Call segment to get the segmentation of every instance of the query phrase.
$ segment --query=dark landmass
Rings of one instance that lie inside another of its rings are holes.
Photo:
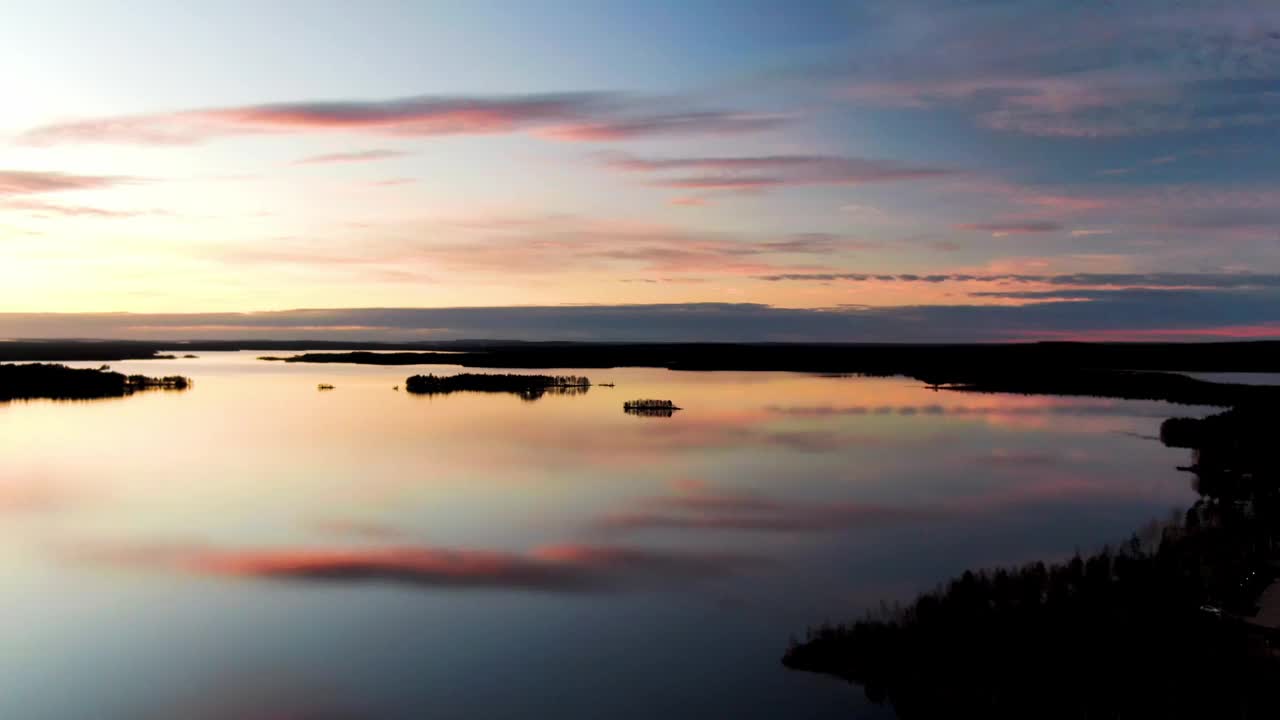
[[[1070,342],[904,345],[900,344],[710,343],[583,343],[567,342],[457,341],[396,343],[300,340],[182,341],[19,340],[0,342],[0,361],[148,359],[159,353],[188,353],[202,351],[321,351],[287,359],[300,362],[352,362],[382,364],[431,364],[439,362],[475,367],[541,368],[566,367],[590,368],[653,367],[686,370],[769,370],[837,374],[926,375],[941,370],[978,370],[996,368],[1034,368],[1046,371],[1063,368],[1240,372],[1280,372],[1280,341],[1197,343],[1076,343]],[[415,357],[415,353],[445,353],[445,359],[429,355]],[[394,355],[367,351],[402,351]]]
[[[394,365],[447,363],[471,367],[516,368],[592,368],[651,367],[678,370],[756,370],[808,372],[812,373],[929,376],[952,372],[956,378],[999,369],[1033,369],[1043,374],[1062,369],[1170,370],[1212,372],[1280,372],[1280,341],[1217,343],[1035,343],[994,345],[766,344],[481,343],[463,341],[418,347],[419,352],[380,353],[360,352],[317,352],[280,359],[295,362],[335,362]],[[394,348],[368,346],[364,350]]]
[[[1046,372],[1033,368],[1002,368],[960,371],[939,370],[913,376],[932,387],[944,390],[976,392],[1084,396],[1139,400],[1160,400],[1179,404],[1217,406],[1234,406],[1247,402],[1275,403],[1280,401],[1280,386],[1270,386],[1209,382],[1167,372],[1096,369],[1062,369]]]
[[[104,369],[75,369],[53,364],[0,365],[0,401],[19,399],[89,399],[119,397],[143,390],[154,389],[185,390],[191,385],[190,379],[179,376],[169,376],[156,378],[139,375],[126,375]]]
[[[587,377],[507,374],[484,374],[465,373],[451,376],[417,375],[406,378],[405,387],[408,392],[420,394],[446,394],[459,391],[510,393],[518,395],[527,400],[535,400],[547,393],[568,394],[584,393],[590,388],[590,381]]]
[[[470,367],[657,367],[675,370],[763,370],[812,372],[828,375],[910,376],[938,389],[1033,394],[1083,395],[1112,398],[1161,400],[1183,404],[1233,406],[1245,401],[1280,400],[1280,388],[1206,382],[1166,372],[1176,370],[1257,372],[1280,368],[1280,343],[1244,343],[1120,345],[1059,343],[1012,345],[900,346],[725,345],[564,345],[560,344],[501,346],[459,352],[335,353],[310,353],[284,358],[263,358],[288,362],[373,364],[378,365],[448,364]]]
[[[111,361],[157,359],[170,359],[173,354],[186,358],[196,358],[195,352],[272,351],[298,351],[321,350],[331,352],[381,350],[446,350],[448,343],[393,343],[341,341],[253,340],[132,341],[126,340],[64,339],[28,339],[0,340],[0,362],[65,361]]]
[[[431,352],[379,352],[355,351],[346,353],[307,353],[289,357],[271,356],[261,356],[259,360],[292,363],[336,363],[390,366],[456,364],[452,361],[459,356],[451,353]]]
[[[676,410],[682,409],[675,405],[673,401],[669,400],[645,399],[639,399],[624,402],[624,409],[653,409]]]
[[[1061,563],[966,573],[902,609],[847,624],[814,628],[786,651],[782,662],[790,668],[830,674],[862,685],[871,700],[891,703],[900,718],[1000,717],[1103,718],[1280,718],[1280,630],[1256,624],[1254,602],[1275,573],[1280,541],[1280,475],[1272,448],[1271,415],[1263,406],[1249,406],[1202,420],[1176,419],[1165,422],[1161,435],[1173,445],[1193,447],[1194,488],[1202,495],[1181,520],[1158,528],[1146,542],[1136,536],[1123,546]]]
[[[39,341],[34,340],[0,341],[0,362],[67,361],[117,361],[139,359],[155,359],[164,347],[153,343],[124,341],[60,340]]]

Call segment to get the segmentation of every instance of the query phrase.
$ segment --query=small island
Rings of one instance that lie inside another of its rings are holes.
[[[438,376],[433,374],[412,376],[406,379],[405,388],[409,393],[424,394],[444,394],[467,391],[474,392],[490,392],[515,394],[527,400],[534,400],[549,392],[560,394],[574,394],[586,392],[591,386],[590,379],[580,376],[553,376],[543,375],[464,373],[450,376]]]
[[[675,411],[682,409],[669,400],[642,399],[623,402],[624,412],[635,415],[658,417],[671,417]]]
[[[188,377],[173,375],[175,376],[151,377],[139,374],[126,376],[125,387],[130,392],[153,389],[174,390],[183,390],[188,389],[192,382]]]
[[[58,364],[36,364],[0,364],[0,401],[19,399],[92,399],[124,396],[140,391],[156,389],[173,390],[184,390],[190,387],[191,379],[181,376],[152,377],[141,375],[126,375],[108,370],[107,365],[97,369],[77,369]]]

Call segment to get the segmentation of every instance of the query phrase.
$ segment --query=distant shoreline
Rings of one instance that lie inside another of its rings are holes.
[[[31,361],[107,361],[133,359],[159,359],[160,355],[234,351],[304,352],[305,361],[297,356],[285,358],[296,362],[367,362],[381,364],[452,364],[474,367],[534,368],[575,367],[585,368],[650,367],[687,370],[761,370],[823,373],[910,374],[943,368],[1012,366],[1016,367],[1169,370],[1193,372],[1280,372],[1280,340],[1197,343],[1091,343],[1051,342],[994,344],[920,344],[708,343],[656,343],[460,341],[401,343],[288,340],[190,341],[20,340],[0,341],[0,362]],[[382,356],[369,358],[356,353]]]
[[[939,390],[1108,397],[1227,407],[1243,402],[1280,400],[1280,387],[1209,382],[1169,373],[1176,372],[1280,372],[1280,341],[1193,343],[1047,343],[944,345],[751,344],[500,342],[477,341],[395,344],[300,341],[195,341],[187,343],[92,341],[22,341],[0,343],[0,361],[40,361],[163,359],[166,352],[254,350],[270,351],[293,350],[310,351],[288,356],[265,356],[261,359],[293,363],[341,363],[389,366],[451,365],[469,368],[518,369],[649,367],[688,371],[769,371],[911,377]]]
[[[502,347],[478,351],[444,354],[433,352],[322,352],[261,359],[294,363],[342,363],[393,366],[444,364],[497,368],[577,368],[656,367],[674,370],[765,370],[910,377],[938,390],[1046,395],[1092,396],[1121,399],[1166,401],[1179,404],[1230,407],[1245,401],[1280,401],[1280,386],[1252,385],[1211,382],[1174,374],[1174,370],[1230,372],[1244,366],[1265,373],[1270,352],[1242,359],[1236,347],[1224,350],[1221,344],[1184,346],[1129,346],[1037,344],[1012,346],[866,347],[853,349],[834,346],[628,346],[629,356],[620,347],[595,345],[548,348]],[[1206,356],[1224,351],[1219,361]],[[780,349],[793,354],[789,357],[779,355]]]

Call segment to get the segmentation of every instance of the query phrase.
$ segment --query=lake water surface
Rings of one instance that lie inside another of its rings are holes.
[[[190,375],[194,389],[88,402],[0,403],[0,717],[27,720],[152,719],[889,717],[851,685],[785,670],[778,661],[790,636],[819,621],[850,619],[886,601],[904,601],[967,568],[1058,558],[1115,541],[1194,502],[1185,453],[1153,440],[1163,418],[1212,412],[1151,402],[934,392],[906,379],[834,378],[785,373],[686,373],[652,369],[560,370],[617,386],[527,401],[513,395],[463,393],[425,398],[392,389],[414,372],[457,373],[458,367],[386,367],[266,363],[249,353],[206,353],[200,359],[111,363],[115,371]],[[624,415],[624,399],[668,398],[685,408],[669,418]]]

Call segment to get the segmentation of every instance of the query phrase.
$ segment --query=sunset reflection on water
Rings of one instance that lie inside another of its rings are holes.
[[[1151,439],[1164,417],[1208,412],[1147,402],[935,392],[903,378],[834,378],[782,373],[685,373],[651,369],[555,370],[618,386],[524,401],[515,395],[464,393],[427,397],[392,389],[413,373],[454,369],[266,363],[248,353],[207,353],[202,359],[114,363],[117,371],[191,375],[194,389],[85,403],[23,402],[0,405],[0,573],[9,595],[1,625],[0,718],[305,716],[381,718],[563,716],[879,717],[854,688],[785,671],[777,661],[788,637],[811,623],[854,616],[884,600],[903,600],[968,567],[1055,557],[1117,540],[1194,497],[1176,468],[1185,458]],[[668,418],[627,416],[621,402],[635,397],[670,398],[683,409]]]

